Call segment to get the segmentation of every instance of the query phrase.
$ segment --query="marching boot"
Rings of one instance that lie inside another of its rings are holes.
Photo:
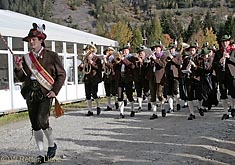
[[[56,143],[54,142],[54,138],[52,133],[52,129],[50,126],[48,129],[44,130],[43,131],[48,141],[48,145],[47,158],[50,159],[54,157],[56,153],[57,147]]]

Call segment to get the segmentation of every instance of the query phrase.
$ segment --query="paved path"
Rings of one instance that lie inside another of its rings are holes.
[[[187,121],[188,113],[188,109],[186,108],[174,113],[168,114],[166,118],[162,118],[159,113],[159,118],[155,120],[148,120],[152,113],[146,110],[138,114],[133,118],[129,117],[130,109],[126,110],[126,117],[123,119],[114,119],[119,116],[119,111],[102,111],[100,116],[85,117],[86,110],[72,111],[67,112],[63,117],[57,119],[50,117],[51,125],[54,129],[54,133],[58,147],[57,157],[52,161],[45,164],[90,165],[127,165],[131,164],[138,165],[160,165],[175,164],[179,165],[188,164],[198,164],[202,165],[215,164],[235,164],[235,118],[231,118],[225,121],[221,121],[222,111],[222,107],[212,107],[211,111],[206,113],[203,118],[196,112],[196,119],[191,121]],[[33,161],[37,153],[36,145],[34,139],[30,140],[31,134],[31,130],[29,120],[22,121],[10,124],[0,127],[1,136],[0,141],[1,145],[0,152],[0,164],[27,164],[27,162]],[[145,109],[147,104],[144,104]]]

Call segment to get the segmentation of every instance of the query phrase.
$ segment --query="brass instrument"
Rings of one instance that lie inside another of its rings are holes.
[[[95,53],[97,50],[95,46],[93,45],[89,45],[84,49],[88,51],[85,53],[87,54],[83,55],[83,70],[84,74],[89,74],[91,71],[91,65],[89,63],[89,58],[90,54]]]
[[[183,51],[188,48],[190,47],[190,45],[186,43],[183,42],[179,45],[181,45],[181,48],[179,54],[182,55]]]
[[[104,60],[104,64],[103,68],[104,70],[104,74],[108,76],[111,74],[112,70],[113,69],[105,65],[109,60],[109,57],[112,55],[113,51],[112,49],[108,49],[108,51],[106,55],[104,55],[104,59],[102,60]]]
[[[113,53],[114,57],[114,60],[116,64],[119,64],[121,62],[123,55],[122,56],[119,52],[115,52]]]

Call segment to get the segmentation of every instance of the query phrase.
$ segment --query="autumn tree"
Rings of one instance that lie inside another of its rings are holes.
[[[120,21],[116,23],[117,24],[112,25],[111,29],[108,34],[108,37],[119,42],[119,45],[122,46],[128,44],[132,39],[132,32],[130,28],[126,24],[123,20]]]
[[[218,44],[216,34],[215,36],[214,32],[212,28],[206,28],[205,31],[205,41],[209,43],[211,45],[216,45],[214,46],[218,47]]]
[[[206,41],[203,30],[200,28],[199,29],[199,30],[190,37],[189,43],[192,43],[197,42],[199,46],[202,46],[204,42],[205,44]]]

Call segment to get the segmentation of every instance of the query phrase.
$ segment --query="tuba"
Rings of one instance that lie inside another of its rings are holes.
[[[96,53],[97,50],[95,46],[93,45],[89,45],[83,50],[87,50],[86,54],[84,55],[83,56],[83,65],[84,63],[83,71],[85,74],[89,74],[91,71],[91,64],[89,64],[89,58],[90,54],[95,53]]]
[[[114,60],[116,64],[119,64],[121,62],[122,56],[119,52],[115,52],[113,53],[114,57]]]
[[[113,69],[105,65],[109,60],[109,58],[112,54],[113,50],[109,49],[108,50],[107,55],[104,56],[104,67],[103,65],[104,73],[107,77],[108,76],[111,74],[112,70]]]

